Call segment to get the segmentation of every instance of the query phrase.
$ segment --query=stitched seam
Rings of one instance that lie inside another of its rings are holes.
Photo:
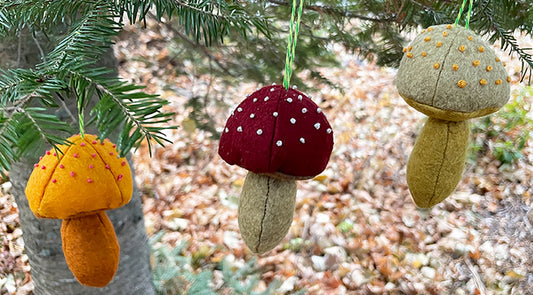
[[[260,226],[259,238],[258,243],[255,250],[257,251],[255,252],[259,252],[259,248],[261,244],[261,240],[263,232],[264,227],[264,223],[266,215],[268,201],[269,197],[270,187],[270,182],[271,178],[267,176],[267,186],[266,197],[264,203],[264,208],[262,217],[261,221]]]
[[[439,71],[435,85],[434,91],[432,97],[431,106],[434,106],[435,101],[435,98],[437,91],[440,79],[441,74],[444,69],[446,64],[446,60],[448,56],[451,51],[452,47],[457,36],[457,34],[455,34],[455,35],[450,43],[448,50],[444,56],[444,58],[442,62],[442,64]]]
[[[436,190],[439,182],[441,172],[443,168],[446,155],[449,144],[450,134],[450,126],[451,122],[447,122],[449,123],[446,123],[447,128],[446,133],[446,138],[445,145],[442,158],[440,167],[438,171],[435,183],[431,197],[428,202],[428,205],[431,204],[433,199],[434,199]]]

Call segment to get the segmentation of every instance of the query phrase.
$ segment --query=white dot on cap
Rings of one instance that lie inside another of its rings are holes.
[[[271,84],[273,85],[273,86],[277,84],[275,82]]]
[[[252,120],[255,116],[256,115],[252,113],[251,115],[250,113],[250,118],[252,118]]]
[[[271,92],[275,91],[275,88],[271,88],[270,90]]]
[[[320,125],[321,127],[320,122],[319,124],[318,122],[314,124],[314,126],[317,130],[320,129]]]
[[[293,99],[292,101],[292,98],[287,98],[287,102],[290,103],[292,103]]]
[[[298,95],[298,99],[301,100],[303,99],[302,95]]]
[[[246,97],[249,97],[250,95],[251,94],[246,94],[245,98]]]
[[[317,113],[321,113],[322,111],[322,109],[321,108],[317,108],[316,112],[317,110]]]
[[[278,112],[273,112],[273,116],[276,117],[278,116]]]
[[[293,84],[292,89],[297,89],[297,87],[298,86],[294,85]]]
[[[263,133],[262,129],[259,129],[255,132],[259,135],[261,135]]]
[[[303,113],[307,113],[307,109],[306,108],[302,108],[301,112]]]
[[[332,131],[332,129],[330,128],[329,129],[328,127],[327,132],[329,135]]]
[[[242,132],[243,130],[242,126],[238,126],[237,129],[238,132]]]
[[[269,100],[269,97],[267,95],[264,99],[265,102]]]
[[[305,142],[305,139],[302,137],[299,139],[302,144],[306,143]]]
[[[294,118],[290,118],[290,122],[293,124],[297,123],[296,122],[296,119]]]
[[[227,134],[229,131],[229,130],[226,126],[225,131]]]
[[[280,140],[279,139],[276,143],[277,146],[280,147],[282,146],[282,141]]]
[[[238,113],[239,112],[242,112],[242,108],[238,107],[240,108],[237,108]]]
[[[257,102],[257,98],[253,98],[253,101],[254,103]]]

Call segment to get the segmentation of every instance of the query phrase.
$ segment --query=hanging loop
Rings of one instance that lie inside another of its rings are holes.
[[[300,0],[298,6],[297,3],[298,0],[292,0],[292,11],[290,23],[289,34],[286,57],[285,66],[285,72],[283,82],[283,86],[288,90],[290,86],[290,78],[291,80],[293,62],[294,62],[295,51],[301,18],[302,12],[303,10],[304,0]]]

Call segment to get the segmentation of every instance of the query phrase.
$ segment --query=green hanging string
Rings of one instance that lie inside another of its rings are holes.
[[[290,86],[290,81],[292,73],[292,68],[294,59],[295,51],[299,29],[300,22],[303,9],[304,0],[300,0],[299,6],[296,5],[297,0],[293,0],[292,12],[291,16],[289,34],[287,49],[286,59],[285,66],[285,73],[283,82],[283,86],[288,90]],[[297,16],[295,15],[297,10]],[[296,17],[296,22],[294,21]]]
[[[466,19],[466,23],[465,28],[468,29],[469,29],[469,24],[472,11],[473,4],[473,0],[470,0],[469,3],[469,7]],[[459,25],[458,24],[465,7],[468,0],[463,0],[461,7],[455,22],[455,26]]]
[[[79,127],[81,138],[84,138],[84,119],[82,103],[81,99],[78,99],[78,103],[77,105],[78,111],[78,115]]]

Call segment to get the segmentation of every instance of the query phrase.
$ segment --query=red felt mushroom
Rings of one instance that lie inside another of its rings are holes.
[[[219,147],[219,154],[227,163],[238,165],[250,171],[245,181],[239,204],[239,226],[244,240],[252,251],[262,253],[270,250],[278,244],[286,234],[292,221],[296,191],[295,180],[312,178],[324,170],[328,162],[333,146],[333,135],[331,127],[321,109],[306,95],[295,89],[287,90],[280,85],[262,87],[242,101],[229,118],[221,137]]]

